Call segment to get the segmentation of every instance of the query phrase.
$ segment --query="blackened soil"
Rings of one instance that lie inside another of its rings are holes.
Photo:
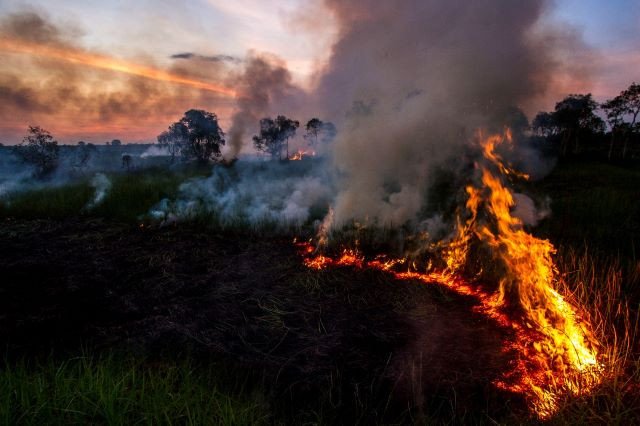
[[[75,353],[80,346],[96,351],[119,349],[158,356],[187,354],[205,359],[223,360],[241,368],[260,372],[283,407],[308,406],[310,411],[328,405],[342,413],[340,420],[394,419],[409,412],[410,416],[476,418],[497,413],[510,402],[490,385],[504,371],[509,361],[500,349],[507,335],[488,320],[472,312],[474,301],[448,292],[440,287],[395,281],[384,272],[343,268],[319,272],[306,269],[290,238],[262,237],[205,231],[189,225],[152,229],[88,219],[71,219],[64,222],[9,220],[0,223],[0,342],[8,357],[31,357],[51,353]]]

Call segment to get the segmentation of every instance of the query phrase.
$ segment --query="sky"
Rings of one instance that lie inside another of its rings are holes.
[[[135,1],[75,0],[0,0],[0,143],[19,143],[29,125],[41,125],[52,132],[62,143],[74,143],[80,140],[98,143],[117,138],[126,142],[153,141],[158,134],[190,108],[200,108],[215,112],[224,126],[228,125],[235,106],[235,83],[239,78],[247,55],[266,54],[279,58],[290,71],[294,83],[307,90],[313,90],[318,73],[329,58],[338,33],[334,17],[321,0],[287,0],[271,1],[249,0],[139,0]],[[611,98],[640,77],[640,0],[555,0],[541,23],[583,40],[586,48],[575,58],[575,74],[569,73],[554,88],[541,108],[552,109],[554,101],[569,93],[592,92],[598,101]]]

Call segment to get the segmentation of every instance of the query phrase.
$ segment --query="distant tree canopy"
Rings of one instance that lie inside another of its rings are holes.
[[[532,123],[532,127],[536,133],[546,137],[561,136],[560,149],[563,156],[566,156],[570,149],[573,154],[580,152],[580,141],[587,139],[596,134],[604,133],[605,127],[605,122],[595,113],[598,108],[598,104],[592,98],[591,94],[582,95],[580,94],[572,94],[557,103],[553,112],[541,112],[534,119]]]
[[[640,133],[640,123],[638,123],[638,116],[640,113],[640,85],[634,82],[628,88],[612,99],[606,101],[601,106],[607,117],[607,121],[611,128],[611,137],[608,157],[611,159],[617,134],[622,137],[623,144],[621,156],[623,159],[627,156],[630,138],[634,134]]]
[[[54,171],[58,167],[59,148],[58,143],[48,131],[38,126],[29,126],[27,135],[20,144],[15,147],[17,155],[22,158],[24,162],[28,163],[34,166],[36,170],[35,172],[37,177],[43,177]]]
[[[274,119],[267,117],[260,120],[260,129],[258,135],[253,136],[254,145],[257,150],[267,153],[274,159],[277,158],[282,159],[282,152],[284,148],[286,152],[286,159],[289,158],[288,142],[291,137],[295,136],[296,130],[299,126],[299,121],[292,120],[283,115],[279,115]]]
[[[173,159],[179,152],[185,160],[195,160],[201,162],[205,162],[218,159],[221,154],[221,146],[225,145],[224,133],[219,124],[216,114],[201,110],[192,109],[184,113],[184,116],[178,121],[170,125],[167,131],[160,134],[157,138],[159,144],[167,147]]]
[[[329,143],[334,139],[337,133],[335,125],[330,122],[324,122],[317,118],[311,118],[305,126],[306,131],[304,138],[311,147],[314,148],[320,143]]]
[[[83,141],[78,141],[75,153],[75,157],[72,166],[77,171],[82,172],[86,167],[91,159],[92,155],[96,150],[95,145],[91,143],[87,143]]]
[[[111,142],[111,146],[118,146],[118,147],[122,145],[122,144],[121,140],[117,139],[113,139]]]

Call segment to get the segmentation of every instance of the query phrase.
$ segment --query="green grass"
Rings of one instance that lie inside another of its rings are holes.
[[[30,219],[61,219],[83,215],[88,216],[96,216],[126,222],[134,222],[156,204],[164,198],[176,198],[180,184],[188,179],[199,176],[205,176],[211,169],[192,167],[174,171],[163,169],[150,169],[123,174],[107,175],[112,185],[104,201],[89,211],[84,208],[93,198],[94,192],[89,179],[62,186],[31,190],[11,195],[0,200],[0,217],[10,217]]]
[[[559,248],[556,263],[563,277],[561,292],[586,310],[605,349],[605,371],[603,383],[592,394],[559,400],[560,411],[549,421],[555,424],[635,424],[640,417],[640,252],[640,170],[599,163],[561,163],[546,179],[528,184],[528,188],[541,198],[550,196],[552,215],[533,230],[536,235],[550,239]],[[338,405],[350,398],[357,400],[352,406],[366,412],[384,412],[384,389],[378,389],[374,378],[370,386],[375,397],[365,398],[340,395],[340,370],[330,377],[325,391],[317,399],[317,406],[304,408],[302,417],[297,407],[279,408],[280,402],[265,403],[264,393],[256,393],[242,385],[242,377],[221,379],[215,365],[199,368],[188,362],[152,364],[132,359],[123,360],[106,356],[79,358],[61,362],[52,359],[42,364],[32,364],[26,361],[5,365],[0,372],[0,423],[10,424],[77,423],[204,423],[249,424],[272,422],[277,418],[296,419],[320,424],[340,422]],[[85,214],[133,223],[163,198],[175,198],[179,185],[188,178],[205,174],[203,170],[168,171],[148,170],[142,172],[110,177],[113,187],[103,203],[87,214],[81,211],[94,193],[88,182],[62,187],[27,192],[0,202],[0,216],[58,219]],[[385,244],[397,234],[390,228],[381,233],[353,229],[333,236],[341,242],[358,242],[361,248],[393,249]],[[279,327],[283,310],[297,308],[288,306],[272,306],[265,320]],[[248,222],[240,218],[226,227],[246,235],[252,231]],[[311,278],[301,284],[312,294],[325,287],[326,283]],[[211,214],[194,218],[197,224],[216,224],[220,220]],[[264,223],[260,236],[276,232],[276,223]]]
[[[242,425],[267,423],[269,419],[268,407],[260,393],[243,388],[241,380],[237,380],[234,389],[222,387],[221,382],[229,382],[222,377],[228,375],[223,366],[213,365],[201,367],[187,361],[169,362],[145,362],[129,358],[122,360],[111,356],[75,358],[67,361],[58,361],[51,358],[42,363],[36,364],[25,361],[5,365],[0,371],[0,424],[145,424],[211,424]]]
[[[640,257],[640,170],[636,168],[625,168],[599,163],[588,162],[563,164],[559,166],[547,177],[541,181],[533,183],[531,187],[542,197],[550,197],[552,214],[535,232],[551,239],[556,243],[578,247],[588,246],[593,250],[620,256],[635,261]]]

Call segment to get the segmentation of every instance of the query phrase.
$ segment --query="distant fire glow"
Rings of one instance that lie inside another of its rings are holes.
[[[299,150],[293,154],[289,157],[289,160],[296,161],[302,160],[305,157],[313,157],[316,155],[315,151],[311,150],[305,151],[303,150]]]
[[[422,268],[405,259],[392,259],[384,255],[368,258],[356,250],[346,248],[338,258],[316,253],[316,249],[311,242],[299,244],[307,267],[319,270],[330,267],[347,266],[376,269],[389,272],[397,279],[418,281],[428,284],[444,285],[459,294],[475,297],[479,303],[477,310],[513,332],[513,340],[499,349],[520,354],[510,367],[494,385],[500,389],[524,395],[538,416],[545,419],[557,410],[557,396],[568,392],[577,395],[589,393],[601,380],[602,366],[598,357],[598,344],[593,336],[590,323],[579,315],[580,310],[572,305],[553,288],[559,278],[551,256],[555,252],[552,243],[527,234],[521,221],[510,213],[514,203],[512,193],[503,184],[504,177],[520,175],[505,164],[494,148],[501,144],[511,143],[511,134],[507,130],[504,135],[495,135],[481,139],[485,163],[479,166],[481,175],[479,185],[468,185],[465,215],[460,215],[456,236],[440,251],[447,266],[444,270],[434,270],[430,265]],[[465,278],[460,270],[466,263],[474,241],[490,249],[493,257],[490,261],[502,264],[503,275],[500,279],[498,291],[490,291],[477,280]],[[488,219],[480,219],[480,215],[487,215]]]

